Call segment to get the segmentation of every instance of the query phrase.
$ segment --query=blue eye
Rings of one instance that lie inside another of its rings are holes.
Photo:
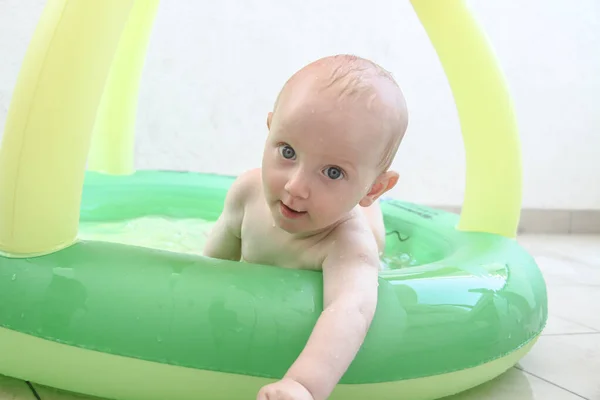
[[[291,146],[287,145],[283,145],[279,147],[279,151],[282,156],[287,159],[291,159],[295,158],[295,152],[293,148]]]
[[[330,167],[325,170],[325,172],[326,176],[332,180],[336,180],[341,178],[345,175],[344,174],[340,168],[336,167]]]

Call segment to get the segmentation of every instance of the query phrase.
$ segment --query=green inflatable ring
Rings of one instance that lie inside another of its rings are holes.
[[[64,250],[35,258],[0,258],[0,371],[55,387],[116,399],[143,399],[252,398],[263,383],[282,377],[304,345],[322,309],[322,274],[312,271],[300,271],[226,261],[107,242],[81,241]],[[513,240],[493,234],[456,231],[458,215],[394,200],[382,201],[388,237],[386,256],[409,252],[426,264],[381,271],[379,305],[367,340],[331,398],[350,399],[395,399],[400,392],[411,398],[434,398],[462,390],[506,369],[532,345],[546,321],[546,295],[544,281],[532,258]],[[87,174],[80,215],[83,222],[125,220],[147,215],[214,220],[219,215],[231,177],[174,172],[140,171],[130,176]],[[52,368],[45,368],[43,360],[50,360]]]

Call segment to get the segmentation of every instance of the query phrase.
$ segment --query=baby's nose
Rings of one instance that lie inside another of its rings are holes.
[[[308,182],[303,173],[294,173],[288,180],[285,186],[285,189],[291,196],[305,199],[308,198],[310,192]]]

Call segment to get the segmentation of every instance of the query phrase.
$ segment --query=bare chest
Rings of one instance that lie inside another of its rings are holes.
[[[320,270],[322,263],[322,252],[318,243],[313,240],[295,240],[286,232],[276,227],[265,203],[258,201],[246,211],[241,230],[242,258],[245,262],[278,266],[283,268]]]

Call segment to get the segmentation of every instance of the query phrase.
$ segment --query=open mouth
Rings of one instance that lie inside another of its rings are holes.
[[[298,218],[306,214],[308,212],[304,211],[297,211],[289,207],[282,202],[280,200],[280,208],[282,215],[283,215],[288,218]]]

